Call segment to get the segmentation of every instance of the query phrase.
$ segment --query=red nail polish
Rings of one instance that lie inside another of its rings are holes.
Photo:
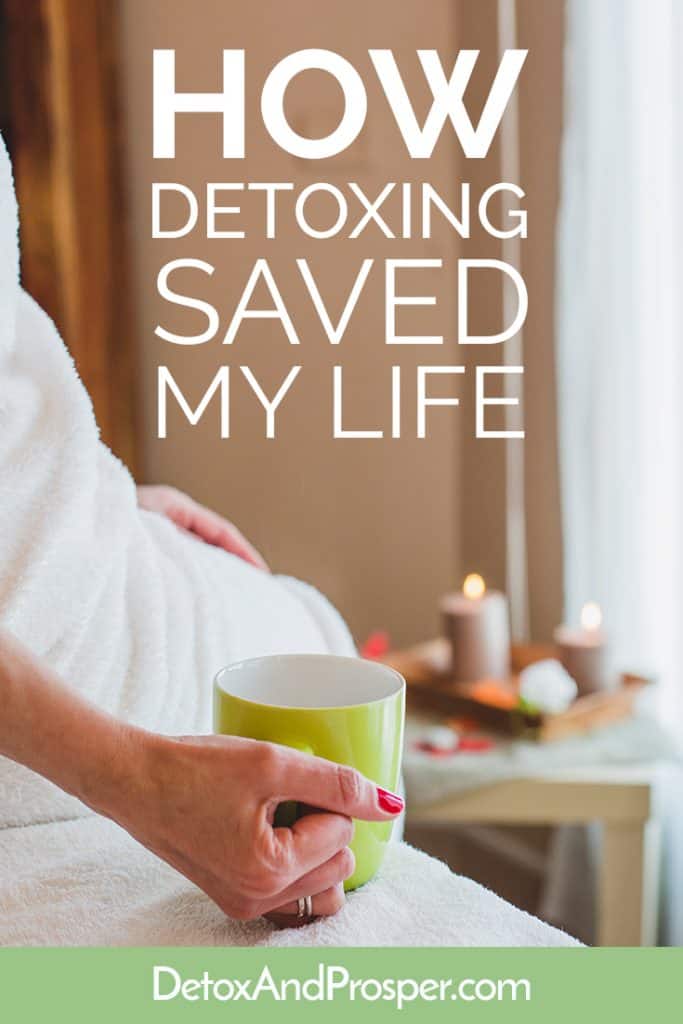
[[[404,807],[404,802],[401,797],[380,787],[377,787],[378,803],[381,809],[386,812],[395,815],[400,813]]]

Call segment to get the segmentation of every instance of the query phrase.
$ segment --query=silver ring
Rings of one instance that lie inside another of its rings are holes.
[[[301,919],[313,916],[312,897],[310,896],[300,897],[297,901],[297,919]]]

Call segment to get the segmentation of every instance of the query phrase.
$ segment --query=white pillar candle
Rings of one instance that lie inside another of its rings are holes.
[[[466,578],[462,593],[447,594],[442,599],[440,607],[445,635],[449,639],[452,651],[451,678],[457,682],[468,682],[483,679],[506,679],[510,672],[510,642],[508,605],[506,595],[496,591],[487,591],[483,579],[475,573]]]
[[[567,672],[575,681],[580,695],[585,695],[606,688],[606,646],[604,633],[601,629],[602,616],[599,606],[593,603],[589,603],[583,606],[581,614],[581,628],[576,630],[563,624],[555,629],[554,638],[558,651],[558,657]]]

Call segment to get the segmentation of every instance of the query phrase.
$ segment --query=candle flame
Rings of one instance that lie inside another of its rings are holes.
[[[594,602],[588,602],[583,606],[580,617],[581,625],[585,630],[597,630],[601,626],[602,620],[602,613],[598,604]]]
[[[463,585],[463,592],[465,597],[471,600],[476,600],[481,598],[484,594],[486,590],[486,586],[484,580],[479,574],[474,573],[468,575],[465,579]]]

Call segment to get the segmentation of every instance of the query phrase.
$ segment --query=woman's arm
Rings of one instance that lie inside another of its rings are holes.
[[[94,807],[97,793],[105,801],[108,788],[115,790],[127,784],[132,762],[139,757],[144,733],[110,717],[66,687],[48,665],[35,658],[7,631],[0,632],[0,753],[48,778],[61,788]]]
[[[385,793],[352,769],[275,745],[231,737],[172,738],[159,736],[109,717],[67,687],[51,669],[33,656],[9,634],[0,630],[0,753],[39,773],[102,814],[116,821],[140,842],[199,886],[230,916],[248,920],[271,912],[294,913],[299,897],[314,895],[314,914],[334,913],[342,903],[341,883],[354,871],[353,856],[347,847],[352,835],[352,817],[379,821],[392,819],[403,808],[401,799]],[[299,819],[291,828],[273,828],[274,808],[288,798],[326,809]]]

